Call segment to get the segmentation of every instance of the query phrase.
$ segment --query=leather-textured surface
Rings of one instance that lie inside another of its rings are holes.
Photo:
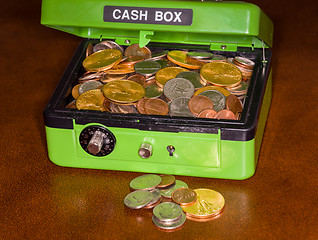
[[[192,188],[211,188],[223,194],[226,204],[223,216],[213,221],[203,223],[188,220],[180,230],[168,233],[158,229],[151,223],[152,210],[130,210],[124,206],[123,199],[129,192],[129,182],[142,173],[94,170],[58,167],[48,159],[42,112],[81,39],[40,25],[41,2],[37,0],[29,1],[7,1],[1,7],[0,100],[0,127],[1,131],[0,146],[1,150],[0,167],[0,239],[314,239],[318,239],[317,209],[318,171],[317,131],[318,55],[318,21],[317,8],[312,4],[307,4],[296,1],[251,1],[263,9],[274,22],[273,73],[273,97],[261,148],[256,174],[249,179],[242,181],[177,176],[177,179],[185,181]]]

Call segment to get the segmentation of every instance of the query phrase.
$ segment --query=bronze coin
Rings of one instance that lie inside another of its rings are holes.
[[[196,202],[197,198],[197,193],[193,190],[189,188],[179,188],[172,192],[171,196],[172,196],[173,201],[181,205],[182,206],[188,206]]]
[[[169,110],[168,104],[164,101],[160,99],[156,98],[152,98],[154,99],[148,99],[145,103],[145,110],[146,114],[153,115],[164,115],[168,114]]]
[[[172,175],[161,175],[159,176],[163,179],[162,180],[158,186],[160,188],[164,188],[169,186],[175,183],[175,179],[176,180],[174,176]]]
[[[140,49],[139,44],[133,44],[129,46],[128,46],[124,52],[124,56],[128,57],[127,58],[127,62],[134,62],[146,59],[149,59],[151,56],[151,51],[146,47],[141,48]]]
[[[146,78],[143,76],[138,74],[134,74],[136,75],[133,75],[127,78],[129,79],[126,80],[130,80],[138,83],[142,85],[144,85],[146,82]]]
[[[231,111],[227,109],[224,109],[220,111],[214,116],[214,118],[219,119],[223,119],[236,120],[236,118],[235,114]]]
[[[212,100],[208,97],[201,95],[195,95],[197,96],[193,96],[189,101],[188,106],[190,111],[196,116],[198,116],[200,112],[201,112],[206,109],[213,109],[213,104]]]
[[[78,84],[74,86],[72,90],[72,96],[75,98],[73,99],[77,99],[79,95],[79,91],[78,91],[81,84]]]
[[[110,112],[111,110],[110,106],[111,102],[107,99],[105,98],[103,103],[104,109],[105,107],[105,110]]]
[[[207,109],[203,110],[203,111],[199,113],[198,117],[201,118],[214,118],[214,117],[217,113],[215,110],[211,109]]]
[[[64,107],[66,108],[73,109],[77,109],[76,106],[76,100],[73,100],[73,101],[69,103],[69,104]]]
[[[226,100],[226,105],[227,109],[232,111],[236,116],[238,112],[239,113],[242,112],[243,106],[242,108],[242,104],[241,101],[234,95],[232,94],[228,96]]]
[[[86,57],[87,57],[93,53],[93,45],[91,42],[87,45],[86,52]]]
[[[122,64],[115,65],[110,69],[106,71],[106,73],[111,75],[113,74],[117,75],[120,74],[124,74],[133,73],[135,71],[133,66],[131,65],[124,65],[121,63]]]
[[[140,99],[137,103],[137,109],[140,114],[146,114],[145,109],[145,102],[149,99],[145,98]]]

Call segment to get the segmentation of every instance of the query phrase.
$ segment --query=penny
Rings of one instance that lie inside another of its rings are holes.
[[[90,71],[96,72],[99,71],[104,71],[109,69],[115,65],[115,64],[119,63],[122,58],[122,54],[119,50],[113,49],[107,49],[92,54],[85,58],[82,64],[85,70]]]
[[[225,119],[232,120],[236,120],[236,116],[235,115],[232,111],[225,109],[224,109],[220,111],[214,116],[214,118],[219,119]]]
[[[139,113],[137,109],[134,105],[118,105],[118,110],[122,113]]]
[[[92,54],[93,52],[93,45],[90,41],[90,43],[88,43],[86,50],[86,57]]]
[[[164,188],[169,186],[175,183],[176,180],[174,176],[172,175],[160,175],[160,176],[162,180],[158,186],[158,188]]]
[[[200,69],[203,64],[203,63],[194,59],[188,59],[187,56],[187,52],[178,50],[174,50],[169,52],[168,51],[167,57],[170,61],[182,67],[188,68],[191,69]]]
[[[158,227],[162,229],[176,229],[180,227],[185,223],[186,219],[186,215],[183,213],[181,213],[181,215],[177,220],[170,222],[163,222],[155,218],[155,216],[152,217],[152,220],[154,224]]]
[[[220,212],[217,213],[207,217],[198,217],[191,215],[190,215],[186,213],[186,218],[189,220],[199,222],[206,222],[214,220],[218,218],[223,214],[224,210],[224,208],[222,208]]]
[[[87,81],[93,80],[94,81],[99,80],[101,78],[103,74],[100,72],[87,72],[78,79],[80,83]]]
[[[140,49],[139,44],[133,44],[129,46],[128,46],[124,52],[124,54],[127,58],[127,61],[130,62],[141,61],[139,60],[149,59],[151,56],[151,51],[146,47],[141,48]]]
[[[242,57],[238,56],[234,58],[233,61],[235,63],[242,65],[242,66],[250,69],[254,69],[253,68],[255,64],[253,61],[247,58]]]
[[[195,51],[191,52],[188,52],[187,55],[189,57],[200,60],[201,59],[212,59],[213,55],[211,52],[200,52]]]
[[[197,96],[193,96],[189,101],[188,106],[190,111],[196,116],[198,116],[203,110],[208,109],[213,109],[213,103],[211,99],[205,96],[201,95],[195,95]]]
[[[173,116],[190,117],[194,117],[194,116],[191,112],[188,107],[188,103],[190,99],[189,97],[178,97],[171,101],[170,106],[169,104],[170,115]]]
[[[181,206],[173,202],[165,202],[156,206],[153,210],[153,214],[156,219],[162,222],[171,222],[176,220],[181,216],[183,212]]]
[[[79,84],[75,85],[72,89],[72,95],[74,99],[77,99],[80,94],[79,95],[79,91],[78,91],[81,84]]]
[[[189,97],[193,96],[194,92],[194,87],[192,83],[188,80],[183,78],[174,78],[169,80],[168,80],[164,86],[163,89],[164,94],[167,99],[172,100],[179,97]]]
[[[238,113],[242,112],[243,107],[241,102],[236,96],[231,94],[231,95],[228,96],[226,100],[226,107],[227,109],[232,111],[235,115]]]
[[[149,191],[143,190],[136,190],[138,191],[134,191],[127,195],[124,200],[124,204],[129,208],[134,209],[140,209],[144,207],[153,199],[153,195]]]
[[[187,72],[182,72],[177,75],[176,78],[183,78],[189,80],[193,85],[195,89],[198,89],[206,85],[206,82],[202,79],[200,74],[196,72],[190,71],[185,71]]]
[[[148,98],[155,98],[161,96],[163,92],[163,89],[160,88],[156,85],[150,85],[145,87],[145,97]]]
[[[88,81],[90,82],[85,82],[80,85],[78,89],[78,91],[79,95],[83,94],[85,92],[90,90],[99,88],[100,87],[104,85],[101,82],[97,81]]]
[[[111,102],[105,98],[103,104],[104,107],[106,111],[111,111],[111,106],[110,108]]]
[[[100,89],[94,89],[85,92],[78,97],[76,101],[76,106],[78,110],[83,110],[81,109],[88,110],[105,111],[105,109],[103,105],[105,97],[104,96]]]
[[[150,60],[146,60],[138,62],[134,65],[134,68],[135,72],[139,74],[149,76],[147,75],[152,75],[159,71],[161,69],[161,65],[158,62]]]
[[[214,118],[214,116],[218,113],[214,110],[212,109],[206,109],[202,111],[198,114],[199,119],[200,118]]]
[[[182,206],[187,206],[192,204],[196,201],[197,197],[197,195],[195,191],[189,188],[180,188],[176,190],[171,194],[173,201],[181,205]]]
[[[134,179],[130,182],[130,188],[136,190],[142,189],[144,190],[148,190],[153,189],[159,185],[161,181],[161,177],[159,175],[151,174],[144,174],[146,175],[142,175]]]
[[[151,98],[153,99],[149,99],[145,102],[144,107],[146,114],[153,115],[164,115],[168,114],[169,110],[169,108],[166,102],[160,99],[156,98]]]
[[[103,94],[110,100],[121,103],[130,103],[135,102],[139,100],[145,96],[145,91],[143,87],[139,84],[135,82],[127,80],[114,80],[104,85],[102,89]]]
[[[127,78],[127,80],[133,81],[139,83],[140,85],[144,85],[146,81],[146,78],[143,76],[138,74],[134,74],[136,75],[133,75]]]
[[[137,103],[137,106],[136,106],[139,113],[142,114],[146,114],[145,109],[145,102],[149,99],[145,98],[140,99]]]
[[[227,62],[219,61],[214,61],[216,62],[211,62],[206,64],[200,69],[200,73],[203,78],[204,79],[208,82],[218,86],[229,86],[234,84],[238,84],[241,80],[242,78],[242,74],[240,70],[235,66]]]
[[[119,110],[119,105],[112,102],[110,102],[109,108],[111,112],[116,113],[121,113],[120,108]]]
[[[219,111],[225,108],[226,102],[226,97],[220,92],[216,90],[208,90],[198,94],[204,96],[205,96],[211,99],[212,103],[213,101],[213,106],[214,110],[218,112]]]
[[[155,78],[156,76],[156,82],[159,87],[163,87],[167,81],[174,78],[181,72],[187,71],[189,70],[179,67],[169,67],[161,69],[156,73]]]

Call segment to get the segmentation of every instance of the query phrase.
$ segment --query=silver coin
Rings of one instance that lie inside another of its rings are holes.
[[[155,218],[156,219],[162,222],[171,222],[176,220],[182,215],[183,211],[180,205],[177,204],[173,202],[163,202],[165,203],[161,203],[158,205],[153,209],[153,214]]]
[[[208,90],[198,94],[201,95],[208,97],[212,100],[213,104],[213,109],[218,112],[218,111],[223,110],[226,104],[226,97],[220,92],[216,90]]]
[[[189,80],[182,78],[175,78],[168,80],[165,84],[163,88],[164,95],[165,95],[167,99],[172,100],[173,100],[179,97],[192,97],[194,93],[195,90],[193,85]]]
[[[139,209],[144,207],[149,204],[153,197],[152,193],[146,190],[138,190],[133,192],[132,192],[126,196],[124,200],[124,204],[128,207],[132,209]]]
[[[191,117],[194,117],[193,113],[189,110],[188,103],[191,98],[189,97],[179,97],[173,100],[169,103],[169,107],[170,115],[173,116]]]
[[[214,54],[211,60],[217,61],[221,60],[225,60],[226,58],[226,57],[222,55],[218,55]]]
[[[123,53],[124,53],[124,50],[120,45],[113,41],[103,41],[102,43],[106,44],[110,46],[110,48],[114,49],[118,49],[119,50]]]
[[[200,60],[203,59],[211,59],[213,56],[214,55],[210,52],[199,52],[195,51],[193,52],[188,52],[187,55],[188,57]]]
[[[79,88],[78,91],[80,95],[85,92],[91,90],[96,89],[102,86],[103,84],[101,82],[97,81],[89,81],[82,83]]]
[[[245,65],[247,65],[251,67],[253,67],[255,64],[253,61],[247,58],[237,56],[236,58],[235,56],[235,60]]]
[[[145,75],[150,76],[154,74],[160,70],[161,69],[161,65],[156,61],[149,60],[146,60],[138,62],[134,65],[134,68],[135,72],[141,75]]]
[[[171,222],[164,222],[160,221],[153,216],[152,219],[154,224],[158,227],[164,229],[175,229],[182,226],[185,222],[186,221],[186,217],[185,213],[182,213],[180,217],[176,220]]]
[[[93,51],[94,53],[97,52],[107,49],[111,48],[109,45],[102,42],[95,44],[93,48]]]
[[[145,97],[148,98],[155,98],[161,96],[163,92],[163,90],[156,85],[150,85],[145,87]]]
[[[175,77],[178,78],[183,78],[189,80],[193,85],[195,89],[201,88],[201,87],[205,86],[204,80],[202,80],[201,75],[199,73],[192,71],[185,71],[180,73]]]
[[[181,188],[188,188],[188,186],[185,182],[178,180],[176,180],[174,185],[167,189],[161,189],[160,191],[162,196],[166,197],[167,198],[171,198],[171,195],[174,190]]]
[[[155,189],[152,191],[151,192],[153,196],[152,200],[150,201],[148,205],[151,205],[159,201],[161,197],[161,193],[159,189]]]
[[[158,186],[162,179],[161,178],[159,175],[151,174],[148,174],[137,177],[130,182],[130,187],[135,190],[141,189],[146,190],[153,189],[157,186]]]

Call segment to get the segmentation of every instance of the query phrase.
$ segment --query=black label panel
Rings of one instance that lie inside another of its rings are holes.
[[[104,11],[103,18],[104,22],[110,22],[133,23],[151,24],[174,25],[192,25],[193,13],[193,9],[187,9],[165,8],[158,8],[136,7],[109,6],[104,6]]]

